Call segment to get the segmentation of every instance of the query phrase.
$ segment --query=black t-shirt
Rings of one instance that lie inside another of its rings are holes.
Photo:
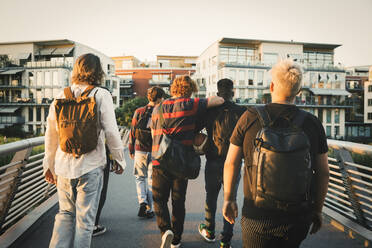
[[[253,108],[248,108],[246,112],[240,118],[230,140],[232,144],[242,147],[245,166],[245,171],[243,179],[244,183],[244,204],[242,213],[245,217],[257,219],[268,218],[287,218],[291,215],[280,211],[269,211],[255,207],[253,203],[251,190],[252,186],[252,166],[246,166],[252,164],[253,149],[254,147],[253,142],[258,132],[262,127],[258,119],[256,110]],[[326,137],[323,126],[316,116],[308,113],[305,119],[302,127],[305,133],[308,137],[311,145],[310,151],[312,160],[313,162],[316,155],[328,152],[328,149]],[[289,122],[283,118],[293,119],[299,109],[295,105],[271,103],[265,107],[270,116],[271,120],[274,120],[274,125],[280,127],[286,127]]]
[[[201,118],[199,119],[197,124],[198,128],[197,129],[199,130],[205,127],[207,132],[208,138],[208,149],[205,154],[208,161],[209,160],[221,159],[225,160],[227,158],[223,157],[223,158],[219,156],[217,152],[217,148],[213,140],[213,126],[218,116],[225,108],[229,108],[230,111],[233,111],[240,116],[245,112],[246,108],[238,105],[233,102],[226,100],[222,105],[208,109],[206,114]]]

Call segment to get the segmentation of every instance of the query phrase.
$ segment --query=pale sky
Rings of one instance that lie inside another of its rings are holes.
[[[133,55],[142,60],[155,60],[155,55],[199,55],[210,45],[222,37],[256,39],[343,44],[336,49],[335,63],[340,62],[347,66],[372,64],[372,0],[313,0],[309,1],[295,0],[187,0],[181,1],[173,0],[21,0],[0,0],[1,13],[0,18],[1,27],[0,42],[60,39],[70,39],[89,46],[110,56]]]

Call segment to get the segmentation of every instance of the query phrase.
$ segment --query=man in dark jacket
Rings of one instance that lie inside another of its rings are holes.
[[[231,101],[234,95],[233,88],[233,82],[229,79],[222,79],[217,82],[218,91],[217,95],[225,99],[224,105],[209,109],[206,114],[202,125],[206,127],[208,138],[208,143],[206,152],[205,181],[206,198],[205,209],[205,222],[198,225],[198,230],[202,237],[208,242],[215,242],[215,217],[218,195],[223,182],[223,169],[229,144],[229,139],[238,120],[245,110],[245,108],[236,104]],[[233,235],[233,224],[231,224],[224,219],[224,225],[221,235],[220,248],[230,247],[230,242]],[[237,190],[239,183],[239,179],[235,185],[235,190]]]

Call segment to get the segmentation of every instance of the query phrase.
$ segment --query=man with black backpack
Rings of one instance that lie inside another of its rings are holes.
[[[230,145],[224,168],[224,198],[223,215],[230,223],[234,223],[238,213],[234,188],[241,168],[241,160],[244,156],[244,202],[241,219],[243,242],[243,247],[261,248],[276,247],[298,247],[306,237],[311,224],[313,225],[309,233],[314,234],[320,229],[322,221],[321,213],[328,185],[329,173],[327,154],[328,150],[326,137],[321,122],[313,115],[297,108],[293,103],[301,88],[302,74],[301,68],[291,60],[283,60],[273,67],[270,88],[272,103],[266,105],[249,108],[239,120],[230,140]]]
[[[206,127],[208,137],[206,153],[205,180],[206,199],[205,210],[205,223],[199,224],[198,231],[207,242],[215,242],[215,217],[218,195],[223,182],[223,168],[230,142],[229,140],[237,122],[246,109],[245,108],[234,103],[231,100],[234,94],[233,89],[233,82],[229,79],[222,79],[217,82],[218,91],[217,95],[225,99],[224,105],[209,109],[206,114],[202,125]],[[231,224],[224,219],[224,225],[221,235],[220,248],[231,247],[230,242],[233,235],[233,224]],[[234,187],[236,191],[239,184],[239,179]]]
[[[152,210],[152,166],[151,157],[152,141],[150,125],[151,117],[154,106],[161,102],[166,94],[161,87],[155,87],[148,88],[147,95],[149,102],[146,106],[136,109],[132,121],[131,129],[129,137],[129,145],[128,143],[130,157],[134,160],[134,174],[136,181],[137,194],[140,207],[139,208],[138,216],[150,218],[154,217],[154,213]]]

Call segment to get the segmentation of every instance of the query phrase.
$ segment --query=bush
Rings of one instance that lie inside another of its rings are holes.
[[[147,98],[141,97],[136,97],[124,103],[121,107],[116,109],[115,111],[118,125],[128,127],[130,127],[133,115],[136,109],[140,107],[145,106],[148,102]]]
[[[12,125],[14,126],[7,127],[3,129],[0,129],[0,135],[4,136],[11,137],[26,138],[26,133],[23,129],[21,125]]]

